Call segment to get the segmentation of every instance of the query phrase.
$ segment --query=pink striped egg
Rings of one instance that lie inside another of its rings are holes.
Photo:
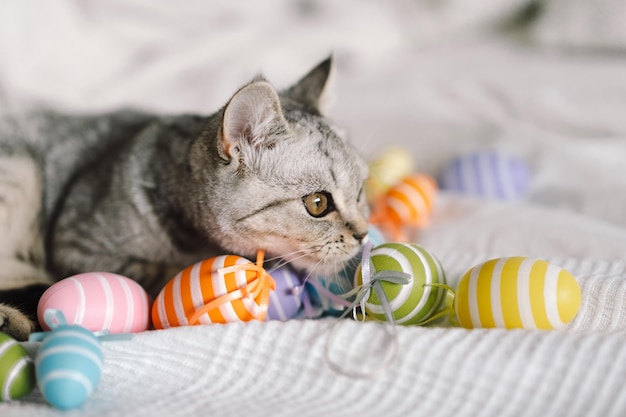
[[[128,333],[148,330],[150,326],[150,302],[148,294],[137,282],[118,274],[103,272],[90,272],[76,275],[66,278],[54,284],[43,293],[38,305],[38,320],[44,330],[52,330],[44,320],[44,312],[49,309],[56,309],[63,312],[69,324],[75,324],[80,325],[93,332],[107,330],[111,333]]]

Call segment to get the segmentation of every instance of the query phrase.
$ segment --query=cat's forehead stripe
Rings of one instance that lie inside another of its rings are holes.
[[[330,172],[331,176],[334,184],[337,185],[337,177],[331,165]]]
[[[271,208],[279,206],[293,201],[293,199],[279,199],[281,200],[276,200],[264,205],[264,206],[249,213],[241,217],[236,220],[237,222],[246,220],[254,216]]]

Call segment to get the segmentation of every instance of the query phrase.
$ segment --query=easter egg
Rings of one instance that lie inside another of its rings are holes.
[[[386,149],[375,159],[369,165],[370,174],[366,182],[366,189],[368,198],[373,201],[384,194],[387,190],[412,172],[414,167],[414,162],[412,157],[405,149],[398,147],[391,147]]]
[[[418,245],[410,243],[385,243],[372,249],[370,256],[370,266],[372,277],[375,277],[377,272],[386,271],[396,271],[405,273],[410,276],[409,282],[403,285],[382,280],[381,285],[384,294],[379,294],[375,291],[370,291],[369,296],[365,303],[365,311],[366,315],[382,322],[387,321],[380,297],[384,295],[389,303],[395,323],[406,325],[418,324],[429,318],[441,308],[446,292],[440,288],[427,285],[435,283],[445,284],[445,274],[441,265],[437,258]],[[355,277],[356,284],[361,285],[363,281],[362,266],[357,269]]]
[[[92,272],[75,275],[64,279],[54,284],[43,293],[38,305],[38,318],[41,325],[45,330],[51,330],[43,318],[46,310],[53,309],[62,311],[70,324],[78,324],[94,332],[107,330],[111,333],[125,333],[146,331],[150,326],[150,303],[148,294],[137,282],[121,275],[104,272]]]
[[[255,319],[263,321],[269,306],[269,293],[274,284],[272,277],[245,258],[234,255],[226,255],[207,259],[186,268],[175,276],[161,291],[152,305],[152,318],[155,329],[198,324],[244,322]]]
[[[389,189],[385,195],[382,203],[389,219],[396,225],[402,225],[422,227],[428,224],[435,200],[437,191],[437,186],[434,180],[430,176],[423,174],[415,174],[411,176],[404,178],[401,182]]]
[[[300,278],[295,271],[287,267],[282,267],[269,272],[276,284],[275,290],[270,292],[270,297],[269,306],[267,311],[266,320],[279,320],[284,321],[296,317],[303,304],[303,294],[304,290]]]
[[[32,391],[35,385],[35,376],[33,363],[24,347],[13,338],[4,333],[0,332],[0,401],[9,401],[18,399],[26,395]]]
[[[82,326],[74,325],[60,325],[45,337],[36,356],[35,363],[37,382],[39,389],[46,400],[53,406],[62,410],[73,409],[82,405],[97,387],[101,376],[103,361],[103,355],[100,343],[94,334]]]
[[[490,260],[473,267],[464,274],[460,281],[455,300],[455,310],[459,323],[465,328],[492,328],[561,329],[575,317],[581,304],[581,291],[576,279],[567,271],[546,261],[520,257],[509,257]]]
[[[517,156],[496,150],[483,150],[473,152],[456,157],[443,167],[440,173],[439,182],[441,189],[447,190],[470,196],[506,200],[515,200],[521,198],[527,193],[530,182],[530,171],[526,162]]]
[[[404,231],[406,227],[424,227],[428,225],[437,193],[437,185],[434,179],[424,174],[416,174],[405,178],[399,183],[389,189],[382,199],[377,201],[373,211],[371,219],[372,223],[380,225],[394,240],[401,241],[409,240]]]

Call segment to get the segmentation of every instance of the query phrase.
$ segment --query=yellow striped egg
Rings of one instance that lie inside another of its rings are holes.
[[[475,266],[465,273],[460,281],[455,300],[455,310],[459,323],[466,328],[493,328],[558,329],[563,328],[577,315],[581,302],[581,290],[575,278],[567,271],[546,261],[520,257],[507,257],[494,259]]]
[[[411,325],[418,324],[429,318],[439,310],[442,305],[445,293],[443,289],[427,285],[435,283],[445,284],[445,275],[441,264],[434,256],[418,245],[410,243],[386,243],[373,248],[370,255],[370,262],[371,273],[374,278],[376,272],[387,271],[396,271],[408,274],[411,278],[407,284],[401,284],[382,281],[381,286],[385,294],[379,294],[372,289],[365,304],[366,315],[382,322],[387,321],[386,315],[381,303],[381,295],[386,297],[392,310],[395,324]],[[355,276],[355,282],[359,285],[363,284],[362,265],[357,270]]]
[[[365,187],[369,201],[373,202],[387,192],[387,190],[399,182],[413,171],[414,164],[412,155],[402,148],[393,146],[384,150],[369,164],[370,174],[365,183]]]
[[[35,374],[33,362],[29,356],[25,348],[17,341],[4,333],[0,332],[0,401],[9,401],[21,398],[31,392],[35,385]]]
[[[389,147],[383,151],[380,155],[369,164],[370,174],[366,182],[366,188],[368,199],[372,202],[384,194],[391,187],[407,176],[413,171],[414,163],[412,156],[404,149],[399,147]]]

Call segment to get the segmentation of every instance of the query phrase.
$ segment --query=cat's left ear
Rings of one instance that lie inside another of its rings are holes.
[[[320,63],[301,79],[293,86],[281,94],[298,102],[308,110],[317,113],[322,113],[327,104],[329,80],[333,71],[333,58],[330,56]]]
[[[251,83],[239,90],[230,100],[225,107],[222,120],[221,139],[218,145],[218,151],[223,159],[230,160],[244,149],[258,148],[271,145],[282,138],[288,131],[288,125],[283,115],[278,94],[274,88],[267,81],[259,80]]]

